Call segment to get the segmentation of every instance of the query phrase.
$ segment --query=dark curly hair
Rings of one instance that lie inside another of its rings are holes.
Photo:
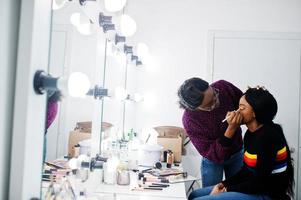
[[[178,90],[179,103],[180,107],[181,108],[190,110],[194,110],[199,106],[201,105],[204,98],[204,91],[206,91],[208,89],[209,85],[205,80],[195,77],[187,80],[182,84]]]
[[[247,102],[251,105],[254,111],[256,120],[261,124],[265,124],[271,122],[274,118],[277,112],[278,108],[277,102],[273,95],[267,90],[264,88],[258,87],[256,88],[250,88],[244,93]]]

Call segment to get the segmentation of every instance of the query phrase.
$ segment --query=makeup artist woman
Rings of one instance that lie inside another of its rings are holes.
[[[232,111],[238,109],[239,100],[242,95],[242,92],[232,84],[224,80],[220,80],[215,82],[210,85],[205,80],[198,78],[192,78],[185,81],[180,87],[178,92],[180,107],[185,109],[182,120],[185,129],[193,144],[202,157],[201,164],[201,169],[202,183],[203,187],[212,186],[222,181],[223,175],[224,171],[227,179],[240,170],[243,162],[241,127],[232,126],[222,122],[228,111]]]

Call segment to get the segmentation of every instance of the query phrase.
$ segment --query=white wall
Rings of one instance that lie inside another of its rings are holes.
[[[0,72],[1,76],[0,83],[0,89],[1,93],[0,100],[0,149],[0,199],[8,199],[9,172],[10,164],[11,137],[12,131],[12,124],[13,102],[15,83],[16,60],[17,54],[17,44],[18,32],[19,16],[20,2],[17,0],[12,1],[6,1],[2,2],[0,13],[0,25],[1,23],[0,40],[1,47],[0,56]]]
[[[128,3],[126,12],[136,20],[138,28],[137,32],[134,37],[130,38],[133,42],[143,41],[147,43],[153,57],[153,64],[146,66],[140,70],[137,76],[138,89],[142,90],[146,93],[154,93],[157,102],[150,108],[144,107],[139,109],[140,113],[137,117],[139,126],[144,126],[160,124],[168,124],[181,125],[181,117],[182,111],[178,109],[176,92],[179,86],[184,80],[193,76],[207,77],[206,71],[207,53],[207,34],[208,30],[254,31],[285,32],[301,32],[301,1],[271,0],[262,1],[258,0],[248,0],[244,1],[236,0],[189,0],[185,1],[175,0],[156,1],[138,0],[133,0]]]
[[[202,77],[208,80],[209,76],[207,69],[207,34],[209,30],[244,31],[275,32],[301,32],[301,1],[295,0],[247,0],[243,1],[239,0],[189,0],[185,1],[177,0],[154,1],[142,0],[130,0],[125,12],[130,15],[136,20],[138,28],[137,33],[130,40],[134,43],[143,41],[149,46],[153,60],[151,64],[145,66],[137,72],[135,79],[138,91],[143,91],[146,98],[152,94],[153,101],[150,102],[145,100],[143,104],[139,104],[137,108],[136,123],[136,128],[139,132],[146,127],[153,127],[159,125],[173,125],[182,126],[181,118],[183,111],[178,108],[177,99],[177,90],[180,84],[186,79],[195,76]],[[194,166],[193,174],[197,174],[196,170],[200,169],[198,156],[192,157],[186,160],[186,166]],[[191,148],[188,153],[198,155]]]

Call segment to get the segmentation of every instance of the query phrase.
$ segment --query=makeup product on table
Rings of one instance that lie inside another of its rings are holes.
[[[165,187],[169,187],[170,185],[166,183],[152,183],[152,186],[158,186]]]
[[[174,155],[172,151],[170,149],[167,153],[167,163],[166,167],[169,168],[171,168],[173,163],[174,163]]]
[[[149,182],[154,183],[168,183],[169,182],[168,179],[164,178],[156,178],[148,177],[144,177],[143,179],[143,183]]]
[[[130,183],[130,176],[129,171],[125,170],[118,170],[117,173],[117,184],[120,185],[129,185]]]
[[[158,188],[144,187],[136,187],[131,190],[133,191],[138,191],[151,190],[155,190],[160,191],[164,189],[162,188]]]
[[[161,162],[157,162],[157,164],[156,162],[154,168],[158,169],[162,169],[162,165]]]

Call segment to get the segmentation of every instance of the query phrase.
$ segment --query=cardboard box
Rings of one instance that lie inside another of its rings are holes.
[[[77,121],[76,126],[74,130],[76,130],[82,132],[90,132],[91,134],[92,126],[92,121],[87,121],[85,122],[78,122]],[[105,132],[109,130],[113,125],[111,123],[105,122],[100,123],[102,124],[102,130]]]
[[[71,131],[69,135],[68,151],[68,155],[72,157],[74,156],[74,146],[80,142],[81,141],[86,139],[90,139],[91,137],[91,133],[89,132],[72,131]]]
[[[180,136],[160,136],[160,134],[157,138],[157,144],[161,145],[162,146],[164,151],[166,150],[170,150],[173,151],[175,160],[175,162],[181,162],[182,152],[182,137]]]
[[[75,130],[77,130],[81,132],[87,132],[91,133],[92,126],[92,122],[91,121],[87,121],[85,122],[77,122],[76,125]]]
[[[168,137],[170,138],[181,137],[182,144],[181,145],[181,151],[182,155],[186,155],[186,151],[183,144],[187,137],[188,137],[186,132],[184,128],[175,126],[158,126],[153,128],[158,132],[159,137],[160,136]],[[179,160],[181,160],[180,158]]]

